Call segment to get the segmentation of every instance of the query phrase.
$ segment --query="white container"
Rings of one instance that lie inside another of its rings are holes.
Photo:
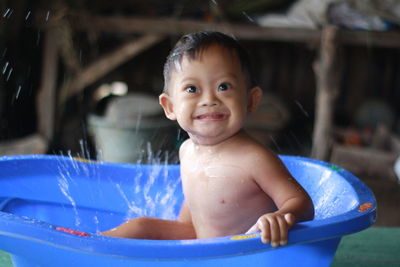
[[[146,161],[147,158],[154,156],[154,152],[161,150],[170,148],[174,143],[176,130],[176,124],[165,117],[156,97],[140,94],[130,94],[125,96],[119,97],[111,100],[106,110],[105,116],[91,115],[88,116],[89,131],[94,139],[99,160],[111,162],[128,163],[134,163]]]

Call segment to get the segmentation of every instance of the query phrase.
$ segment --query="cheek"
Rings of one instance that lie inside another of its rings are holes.
[[[191,116],[191,111],[190,104],[186,103],[181,103],[181,104],[177,106],[175,111],[177,116],[180,118],[185,118],[189,116]]]
[[[230,106],[232,111],[236,113],[243,114],[241,113],[246,113],[247,107],[247,102],[242,100],[243,99],[232,99],[228,102],[230,102]]]
[[[183,114],[187,112],[188,110],[188,105],[184,103],[184,104],[179,105],[178,109],[178,113],[181,114]]]

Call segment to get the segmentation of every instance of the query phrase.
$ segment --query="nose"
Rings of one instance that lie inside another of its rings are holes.
[[[219,104],[219,100],[218,98],[212,90],[207,90],[204,92],[203,93],[199,104],[202,106],[215,106]]]

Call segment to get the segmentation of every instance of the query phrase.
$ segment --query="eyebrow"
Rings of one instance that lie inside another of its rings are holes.
[[[239,78],[238,75],[237,75],[233,73],[224,73],[220,75],[217,75],[217,78],[214,80],[218,80],[224,78],[230,78],[236,80],[240,79]]]
[[[185,77],[182,79],[181,80],[182,83],[186,83],[188,81],[196,81],[200,79],[195,76],[188,76],[186,77]]]
[[[223,73],[225,74],[218,75],[214,80],[213,78],[213,82],[215,82],[219,80],[227,78],[237,80],[240,78],[238,76],[232,73]],[[181,81],[182,84],[187,84],[194,83],[198,81],[199,81],[199,79],[195,77],[187,77],[182,80]]]

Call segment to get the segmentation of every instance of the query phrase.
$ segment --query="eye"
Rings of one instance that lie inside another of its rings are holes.
[[[186,87],[185,91],[189,93],[194,93],[198,92],[198,91],[197,87],[192,85],[193,86],[190,86]]]
[[[231,89],[231,85],[228,83],[223,83],[218,86],[218,91],[225,91],[229,89],[230,87]]]

